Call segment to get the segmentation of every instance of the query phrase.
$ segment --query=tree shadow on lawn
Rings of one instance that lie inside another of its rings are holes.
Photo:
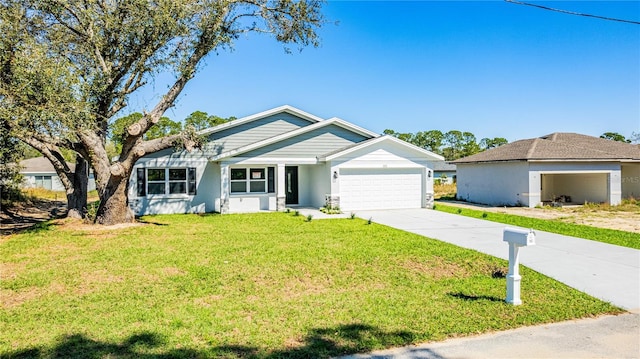
[[[43,347],[26,349],[5,353],[2,358],[105,358],[180,358],[263,358],[267,359],[286,358],[326,358],[344,355],[366,352],[376,349],[407,345],[413,342],[414,334],[406,331],[386,332],[375,327],[363,324],[350,324],[331,328],[316,328],[311,330],[298,345],[292,348],[282,349],[268,352],[257,347],[228,345],[201,349],[180,348],[158,352],[157,348],[165,344],[164,338],[157,334],[149,332],[134,334],[121,343],[103,342],[89,338],[82,334],[75,334],[64,337],[51,348]]]
[[[493,296],[481,295],[471,295],[465,294],[461,292],[456,292],[458,293],[446,293],[450,296],[467,301],[478,301],[483,300],[497,302],[501,302],[505,301],[504,299]]]

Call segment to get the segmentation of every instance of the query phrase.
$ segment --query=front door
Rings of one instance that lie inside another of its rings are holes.
[[[298,166],[285,166],[285,185],[286,199],[285,203],[294,205],[299,203],[298,194]]]

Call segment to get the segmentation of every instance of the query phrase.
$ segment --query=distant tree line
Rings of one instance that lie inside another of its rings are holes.
[[[470,132],[464,132],[456,130],[452,130],[445,133],[438,130],[421,131],[414,133],[400,133],[390,129],[387,129],[382,133],[393,136],[427,150],[443,156],[445,160],[450,161],[475,154],[483,151],[509,143],[506,139],[501,137],[489,138],[483,138],[478,142],[474,134]]]
[[[414,133],[403,133],[397,132],[391,129],[386,129],[383,133],[400,139],[435,153],[443,156],[447,162],[468,156],[490,149],[501,146],[508,143],[506,139],[501,137],[489,138],[483,138],[477,142],[475,135],[470,132],[463,132],[456,130],[452,130],[445,133],[438,130],[434,130],[422,131]],[[627,143],[640,144],[640,132],[632,132],[632,135],[628,138],[616,132],[605,132],[599,137],[606,139]]]
[[[640,132],[632,132],[632,135],[628,138],[616,132],[605,132],[599,137],[606,139],[620,142],[629,143],[636,143],[636,144],[640,143]]]

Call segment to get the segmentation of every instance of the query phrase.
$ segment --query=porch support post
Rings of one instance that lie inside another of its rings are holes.
[[[609,203],[612,205],[619,205],[622,200],[622,180],[621,169],[617,169],[610,172],[607,177],[607,182],[608,188],[607,190]]]
[[[276,191],[276,210],[281,211],[285,210],[286,206],[285,178],[285,164],[277,164],[277,173],[276,178],[277,182]]]
[[[433,171],[427,167],[423,169],[423,178],[425,178],[425,196],[423,206],[425,208],[433,209],[434,205],[434,183],[433,185],[434,176]]]
[[[229,214],[229,195],[230,191],[229,168],[229,164],[220,164],[220,176],[221,174],[220,181],[221,186],[220,195],[220,214]]]

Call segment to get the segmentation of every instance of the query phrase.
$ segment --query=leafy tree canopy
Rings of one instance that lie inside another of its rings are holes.
[[[622,135],[616,132],[605,132],[599,137],[602,138],[620,142],[631,143],[631,139],[627,139]]]
[[[197,131],[198,131],[221,124],[237,119],[234,117],[224,118],[213,115],[209,116],[206,112],[200,111],[195,111],[188,116],[185,120],[185,126],[189,126],[193,127]]]
[[[497,137],[492,139],[488,138],[484,138],[477,142],[475,135],[470,132],[464,132],[456,130],[452,130],[445,133],[438,130],[434,130],[422,131],[414,133],[398,133],[391,129],[386,129],[383,133],[400,139],[445,157],[445,160],[449,161],[464,157],[469,156],[482,151],[500,146],[509,143],[505,138]]]
[[[135,162],[144,155],[181,144],[188,150],[199,144],[194,130],[189,127],[177,134],[151,139],[144,137],[157,124],[201,66],[209,53],[230,48],[240,36],[252,32],[272,35],[288,49],[292,45],[298,47],[320,44],[316,31],[324,22],[321,12],[322,0],[155,0],[106,1],[102,0],[0,0],[0,30],[3,35],[0,41],[0,118],[7,120],[13,131],[21,131],[20,138],[44,154],[51,152],[53,160],[61,147],[73,150],[92,165],[101,202],[96,218],[98,223],[114,224],[133,220],[133,214],[127,205],[127,185]],[[110,121],[126,107],[129,96],[151,81],[160,72],[174,73],[174,81],[159,98],[157,103],[126,129],[117,161],[112,162],[106,147]]]

